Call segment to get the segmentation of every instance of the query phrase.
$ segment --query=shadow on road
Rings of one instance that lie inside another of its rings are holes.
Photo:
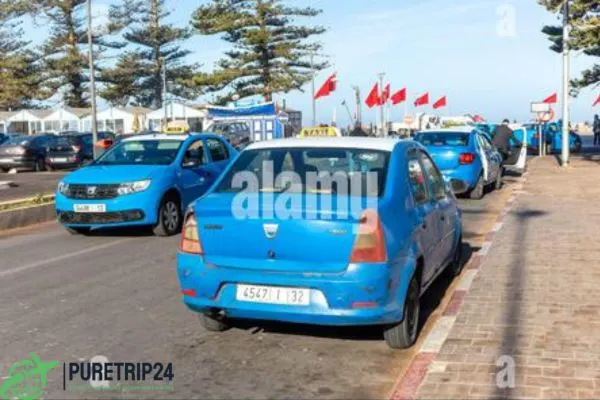
[[[106,228],[93,230],[88,233],[87,236],[94,237],[121,237],[125,238],[134,237],[148,237],[155,236],[150,228],[140,227],[128,227],[126,228]]]
[[[522,336],[520,325],[522,307],[523,295],[527,285],[526,276],[526,272],[527,258],[525,252],[519,251],[514,253],[510,268],[510,279],[506,286],[506,307],[503,324],[505,328],[502,337],[501,355],[514,356],[519,347]],[[517,248],[527,241],[528,230],[533,219],[538,218],[547,214],[547,212],[536,210],[526,210],[517,212],[513,214],[517,219],[518,228],[513,243]],[[497,384],[494,398],[513,398],[513,388],[502,388]]]

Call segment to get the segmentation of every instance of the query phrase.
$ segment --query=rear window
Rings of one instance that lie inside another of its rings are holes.
[[[272,149],[249,150],[242,152],[217,188],[216,192],[250,192],[279,193],[283,192],[317,194],[359,195],[365,197],[380,197],[384,192],[390,154],[389,152],[372,150],[335,148],[278,148]]]
[[[57,137],[53,137],[50,141],[50,145],[53,146],[69,146],[79,144],[79,138],[78,138],[74,136],[55,136]]]
[[[470,136],[472,136],[468,133],[458,132],[423,132],[416,135],[415,140],[426,146],[466,146],[469,144]]]
[[[32,141],[34,137],[30,136],[15,136],[10,138],[2,145],[25,145]]]

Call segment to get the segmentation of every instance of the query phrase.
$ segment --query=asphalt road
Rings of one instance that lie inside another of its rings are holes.
[[[29,197],[41,194],[51,194],[55,192],[58,183],[61,178],[69,172],[64,171],[50,172],[20,172],[16,174],[0,173],[0,181],[10,181],[13,185],[5,189],[0,189],[0,202]]]
[[[61,367],[48,374],[47,398],[111,397],[198,398],[384,398],[392,389],[398,377],[412,357],[414,350],[394,351],[387,347],[377,329],[324,328],[275,324],[242,327],[219,334],[204,332],[194,314],[183,307],[175,271],[175,252],[180,238],[156,238],[136,232],[108,232],[90,237],[73,237],[53,223],[0,238],[0,380],[7,377],[10,365],[34,352],[43,360],[66,362],[86,361],[99,354],[113,361],[141,362],[173,362],[175,379],[173,392],[145,392],[134,394],[63,392]],[[465,239],[474,252],[478,249],[512,189],[514,178],[508,178],[504,190],[487,195],[482,201],[461,200],[465,222]],[[440,307],[447,299],[449,279],[441,279],[422,301],[427,313],[422,339],[440,313]]]

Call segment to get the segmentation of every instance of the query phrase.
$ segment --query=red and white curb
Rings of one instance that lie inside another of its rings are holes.
[[[445,363],[434,361],[451,331],[462,304],[493,243],[494,237],[502,228],[508,215],[515,205],[519,195],[523,192],[523,187],[526,182],[528,173],[526,172],[515,186],[511,195],[506,202],[504,207],[498,216],[492,228],[487,234],[480,250],[472,256],[467,264],[458,284],[453,292],[449,301],[433,328],[429,333],[405,373],[395,386],[390,396],[390,400],[407,400],[416,399],[417,393],[428,372],[445,369]]]

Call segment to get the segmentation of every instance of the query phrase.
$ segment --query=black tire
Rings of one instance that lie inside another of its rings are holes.
[[[158,219],[157,223],[153,228],[153,233],[157,236],[172,236],[180,232],[183,218],[181,210],[180,200],[175,195],[166,195],[161,202],[158,211]]]
[[[404,318],[402,322],[396,325],[384,329],[384,338],[390,348],[397,349],[405,349],[413,346],[416,341],[418,335],[419,327],[420,301],[420,285],[416,277],[413,277],[409,285],[404,306]]]
[[[469,196],[471,199],[478,200],[482,199],[484,194],[485,186],[482,175],[480,175],[476,184],[474,188],[470,191]]]
[[[462,258],[463,245],[462,236],[460,236],[456,247],[454,253],[453,259],[451,263],[448,268],[448,270],[452,276],[456,276],[460,275],[463,269],[464,265]]]
[[[66,231],[72,235],[87,235],[90,233],[91,229],[87,227],[65,227]]]
[[[10,170],[11,169],[5,168],[1,168],[0,170],[4,173],[8,173]]]
[[[505,171],[504,172],[504,167],[501,167],[499,173],[499,175],[494,184],[494,190],[499,190],[502,188],[503,184],[503,178]]]
[[[56,171],[55,170],[51,165],[47,164],[46,165],[46,170],[50,172]]]
[[[222,332],[226,330],[230,329],[231,326],[225,320],[214,315],[207,314],[201,313],[199,315],[199,319],[202,325],[207,331],[214,332]]]
[[[574,146],[573,153],[580,153],[582,149],[582,144],[580,142],[576,142]]]

